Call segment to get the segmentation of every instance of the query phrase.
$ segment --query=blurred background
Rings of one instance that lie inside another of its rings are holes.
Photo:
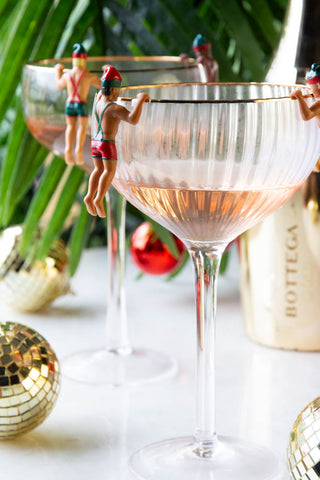
[[[23,120],[20,103],[21,92],[20,82],[23,65],[28,62],[48,58],[71,57],[73,43],[82,42],[90,56],[117,55],[178,55],[183,52],[193,57],[192,42],[197,33],[202,33],[212,45],[213,56],[219,63],[220,81],[263,81],[280,39],[285,15],[289,0],[174,0],[90,0],[15,0],[0,0],[0,44],[1,48],[0,73],[0,229],[3,230],[12,225],[24,223],[33,196],[44,174],[54,161],[57,168],[63,168],[63,160],[55,157],[33,139]],[[42,223],[42,229],[48,229],[47,240],[48,247],[59,237],[78,248],[71,248],[71,274],[75,273],[83,247],[107,244],[104,220],[87,216],[82,207],[83,192],[86,187],[87,174],[75,167],[70,175],[70,187],[62,209],[57,210],[53,208]],[[140,213],[129,205],[127,213],[128,242],[130,235],[143,220]],[[48,198],[43,197],[43,203],[48,202]]]

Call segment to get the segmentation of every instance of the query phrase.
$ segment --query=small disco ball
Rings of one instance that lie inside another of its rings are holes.
[[[320,477],[320,397],[317,397],[314,401],[309,404],[300,414],[297,418],[290,434],[287,452],[288,464],[291,476],[295,480],[318,480]]]
[[[22,233],[22,226],[14,226],[3,230],[0,234],[0,302],[18,311],[29,312],[34,312],[43,309],[59,296],[66,294],[70,292],[67,249],[64,243],[60,240],[55,241],[46,258],[42,261],[37,261],[31,265],[23,258],[19,254],[18,248]]]
[[[9,439],[26,432],[34,428],[44,421],[51,411],[56,400],[59,390],[60,373],[59,364],[54,351],[44,338],[34,330],[23,325],[11,322],[0,322],[0,439]]]

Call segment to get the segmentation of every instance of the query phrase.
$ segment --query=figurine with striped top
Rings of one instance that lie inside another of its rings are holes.
[[[115,138],[121,121],[125,121],[132,125],[136,125],[140,118],[142,111],[143,103],[149,101],[149,95],[140,92],[137,96],[137,101],[131,112],[115,102],[119,96],[122,77],[115,67],[108,65],[101,79],[101,88],[93,109],[93,117],[94,133],[91,143],[91,152],[94,165],[94,169],[89,178],[88,192],[84,199],[88,212],[95,216],[106,217],[103,201],[106,193],[110,186],[116,171],[117,159],[117,152],[115,142]]]
[[[71,165],[75,164],[80,165],[84,164],[83,150],[88,122],[88,112],[87,99],[90,87],[100,88],[100,81],[98,77],[90,72],[86,71],[87,54],[82,44],[77,43],[73,46],[72,63],[72,70],[63,74],[64,65],[58,63],[55,67],[56,71],[56,84],[59,89],[67,89],[68,95],[65,110],[66,120],[67,126],[65,136],[65,160],[67,164]],[[75,142],[75,160],[72,150]]]

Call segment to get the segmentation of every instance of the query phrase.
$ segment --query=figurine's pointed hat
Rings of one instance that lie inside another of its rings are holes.
[[[313,84],[320,83],[320,64],[318,63],[313,63],[310,70],[306,75],[306,77],[305,77],[308,83],[308,84],[312,85]]]
[[[122,77],[121,76],[117,69],[110,65],[105,69],[105,71],[101,79],[101,86],[105,88],[108,87],[113,87],[120,88],[121,86]]]
[[[211,46],[211,45],[207,39],[201,34],[198,34],[195,38],[193,42],[193,50],[196,51],[202,51],[210,48]]]
[[[78,43],[77,43],[73,45],[73,51],[72,58],[87,58],[87,53],[85,49],[82,44]]]

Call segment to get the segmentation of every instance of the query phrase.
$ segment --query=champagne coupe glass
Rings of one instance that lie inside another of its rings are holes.
[[[150,95],[152,102],[145,104],[139,124],[135,130],[122,123],[118,136],[119,159],[114,185],[132,204],[167,228],[185,243],[193,260],[195,277],[197,336],[196,423],[193,437],[174,438],[144,447],[132,456],[130,464],[132,471],[138,479],[159,480],[175,479],[192,480],[269,480],[279,474],[280,466],[269,450],[244,441],[216,435],[214,420],[214,348],[217,275],[222,252],[229,242],[283,204],[299,187],[309,174],[319,155],[320,137],[316,120],[302,122],[297,102],[288,97],[295,87],[261,84],[188,84],[164,86],[133,87],[123,90],[123,96],[133,98],[141,91]]]
[[[172,375],[176,371],[177,365],[175,360],[165,354],[147,349],[131,347],[128,337],[126,299],[124,284],[125,260],[125,225],[126,201],[112,187],[107,194],[108,266],[108,301],[105,346],[92,351],[76,352],[65,359],[63,363],[63,372],[75,380],[92,383],[105,383],[115,385],[139,384]],[[56,88],[54,64],[63,63],[68,70],[72,68],[72,58],[39,60],[24,67],[22,83],[22,103],[25,120],[31,132],[38,141],[59,156],[64,157],[65,135],[66,122],[64,112],[66,97],[66,92]],[[179,57],[160,56],[152,57],[120,57],[87,57],[87,69],[99,76],[103,74],[102,67],[106,64],[111,64],[119,70],[122,76],[122,85],[156,84],[206,81],[205,69],[192,58],[182,62]],[[90,118],[84,148],[85,168],[89,173],[93,167],[90,148]],[[93,102],[95,92],[93,88],[89,93],[88,101],[89,109]]]

